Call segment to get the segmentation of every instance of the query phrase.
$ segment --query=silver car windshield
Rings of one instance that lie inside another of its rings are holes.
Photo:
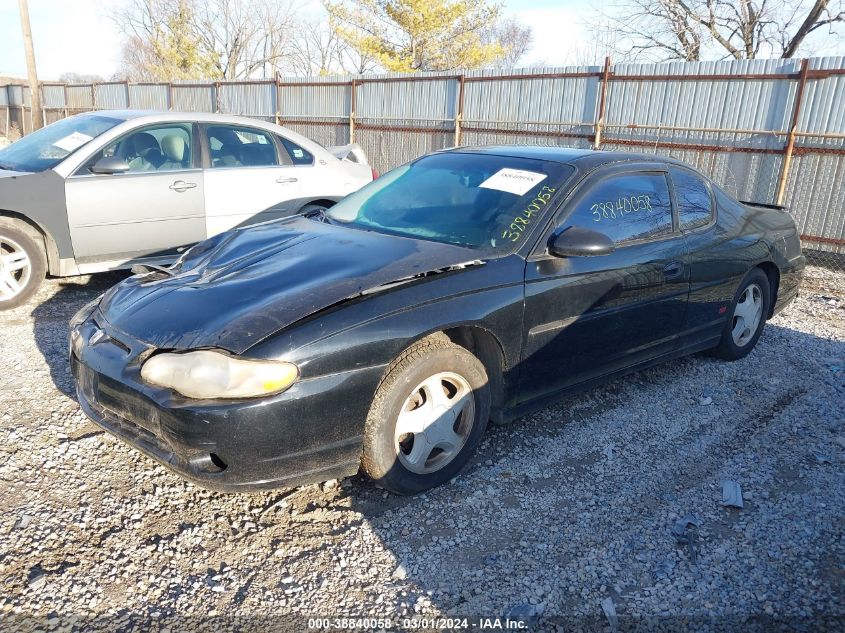
[[[59,121],[26,136],[8,146],[0,151],[0,169],[25,172],[39,172],[50,169],[95,138],[122,122],[123,120],[99,115],[81,115]]]

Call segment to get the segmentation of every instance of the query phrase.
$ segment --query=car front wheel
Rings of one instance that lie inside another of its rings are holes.
[[[7,310],[21,305],[33,295],[44,278],[46,271],[46,258],[34,235],[16,223],[8,222],[0,218],[0,310]]]
[[[394,362],[377,390],[366,425],[362,466],[366,474],[382,487],[400,494],[414,494],[446,482],[455,476],[472,456],[485,430],[489,416],[491,396],[486,372],[482,363],[466,349],[453,344],[444,336],[436,336],[422,341],[409,349]]]

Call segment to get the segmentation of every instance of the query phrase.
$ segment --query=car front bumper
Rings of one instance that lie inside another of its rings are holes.
[[[359,467],[364,423],[373,393],[384,367],[374,367],[298,381],[284,393],[265,398],[234,401],[191,401],[171,392],[145,384],[140,377],[140,366],[154,349],[110,328],[96,313],[83,321],[72,324],[70,357],[79,404],[90,420],[177,473],[203,487],[225,493],[302,485],[355,474]]]

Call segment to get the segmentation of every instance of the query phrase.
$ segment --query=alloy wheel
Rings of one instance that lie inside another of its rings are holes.
[[[21,245],[7,237],[0,235],[0,301],[9,301],[19,295],[26,287],[32,274],[32,264],[28,255]]]

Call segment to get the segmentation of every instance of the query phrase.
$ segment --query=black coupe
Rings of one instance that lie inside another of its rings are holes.
[[[171,269],[143,269],[82,310],[71,323],[71,361],[81,408],[98,424],[199,485],[224,492],[297,485],[364,472],[387,489],[413,494],[451,479],[473,455],[489,421],[507,421],[573,391],[679,356],[709,350],[728,361],[745,357],[757,343],[766,321],[796,297],[805,261],[792,217],[779,207],[739,202],[688,165],[656,156],[535,147],[459,148],[427,155],[394,170],[328,209],[221,234],[190,249]]]

